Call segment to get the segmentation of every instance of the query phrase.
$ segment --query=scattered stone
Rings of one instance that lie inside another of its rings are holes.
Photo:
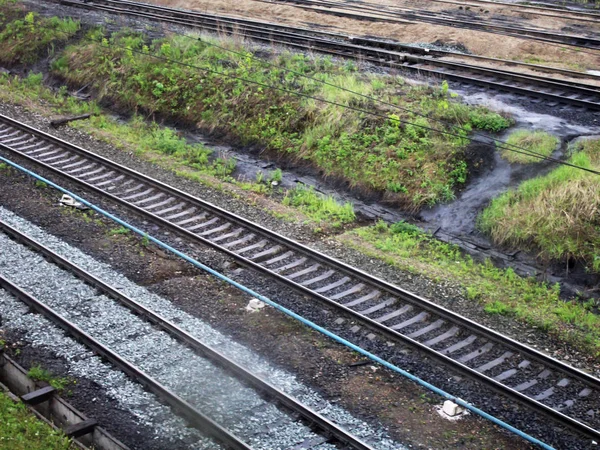
[[[246,311],[252,313],[257,312],[264,308],[266,305],[265,303],[257,299],[251,299],[248,304],[245,308]]]
[[[68,195],[65,194],[64,193],[59,202],[62,206],[66,206],[73,207],[80,210],[85,211],[83,210],[88,210],[89,208],[80,202],[75,200],[75,199]]]

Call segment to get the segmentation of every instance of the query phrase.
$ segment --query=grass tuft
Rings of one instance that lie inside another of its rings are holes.
[[[555,136],[543,131],[516,130],[510,134],[506,141],[507,144],[545,156],[550,156],[559,143],[559,139]],[[508,147],[499,145],[502,157],[512,163],[519,163],[523,164],[532,163],[536,163],[541,161],[540,157],[526,155],[512,150]]]
[[[303,187],[298,188],[288,191],[283,201],[284,205],[298,208],[312,219],[318,222],[323,222],[333,227],[340,227],[341,225],[353,222],[356,217],[352,203],[339,204],[332,196],[326,196],[316,193],[313,188],[308,189]]]
[[[583,262],[589,271],[600,273],[600,177],[571,167],[563,166],[544,176],[526,181],[516,189],[508,191],[492,201],[479,217],[478,224],[480,229],[491,236],[497,244],[536,252],[543,261],[549,262],[553,260],[566,261],[572,259]],[[568,161],[574,164],[588,168],[600,169],[600,140],[589,140],[580,144]]]
[[[57,17],[47,18],[41,18],[37,13],[29,12],[23,17],[6,23],[0,34],[0,62],[7,64],[29,64],[35,62],[45,51],[47,55],[54,53],[54,42],[64,42],[74,35],[79,29],[80,23],[69,18],[63,19]]]
[[[69,379],[62,377],[56,377],[49,371],[43,368],[39,364],[31,367],[27,375],[33,380],[46,382],[56,389],[60,391],[64,390],[69,384]]]

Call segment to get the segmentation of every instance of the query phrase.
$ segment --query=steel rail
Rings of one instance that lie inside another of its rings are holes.
[[[85,6],[134,15],[131,9],[112,7],[104,8],[97,3],[102,2],[108,4],[126,5],[132,8],[172,15],[180,19],[196,19],[201,21],[200,25],[207,22],[236,26],[243,25],[245,33],[249,30],[257,31],[256,37],[266,34],[265,29],[279,33],[286,32],[297,38],[299,34],[305,33],[309,37],[317,36],[325,39],[330,38],[353,42],[357,39],[369,45],[373,43],[377,47],[384,43],[393,45],[395,49],[399,49],[405,52],[422,54],[451,56],[476,59],[522,66],[539,70],[545,70],[551,73],[558,73],[574,77],[584,77],[593,78],[594,76],[570,70],[532,64],[516,61],[493,58],[456,52],[425,49],[418,47],[393,43],[388,43],[367,38],[355,38],[343,34],[288,26],[257,20],[225,15],[219,15],[191,10],[178,9],[151,4],[124,0],[90,0],[82,4],[81,0],[58,0],[60,3],[78,7]],[[148,13],[150,17],[160,20],[169,19],[164,15],[159,15]],[[198,25],[196,21],[189,24]]]
[[[600,38],[559,33],[549,30],[545,31],[528,28],[504,26],[451,18],[436,17],[435,15],[424,13],[420,11],[412,11],[385,12],[380,10],[373,13],[381,16],[365,15],[365,8],[354,6],[346,6],[340,2],[308,0],[255,0],[261,2],[273,4],[289,4],[298,8],[320,12],[333,15],[338,15],[342,14],[363,20],[382,21],[406,23],[406,21],[412,21],[472,30],[520,38],[595,50],[600,50]],[[358,11],[355,13],[343,13],[339,11]],[[391,17],[380,17],[386,15]]]
[[[193,21],[185,23],[187,15],[174,9],[169,12],[175,14],[176,18],[171,18],[148,12],[143,13],[121,8],[107,7],[90,2],[82,3],[77,0],[60,0],[63,4],[102,10],[119,14],[125,14],[184,25],[204,28],[216,32],[222,32],[224,27],[228,27],[230,33],[242,33],[254,39],[274,44],[280,44],[345,57],[356,58],[376,64],[439,78],[444,78],[469,84],[493,88],[502,91],[513,92],[529,97],[545,98],[559,103],[570,104],[589,109],[600,110],[600,91],[595,86],[564,80],[555,81],[548,78],[489,68],[421,56],[409,55],[392,50],[399,45],[392,43],[388,43],[359,38],[346,38],[359,44],[341,42],[319,36],[309,36],[290,32],[288,27],[284,27],[280,30],[275,26],[271,26],[267,32],[255,24],[249,25],[243,20],[244,30],[237,29],[238,22],[230,18],[220,19],[198,13],[193,14],[201,23]],[[424,66],[439,66],[448,70],[439,70]],[[406,50],[405,46],[400,46],[401,51]],[[456,56],[464,57],[468,55],[456,54]],[[341,35],[333,35],[337,40]],[[144,4],[143,9],[151,8]],[[421,53],[413,49],[412,53]],[[500,78],[495,81],[488,78]]]
[[[534,11],[518,11],[525,14],[553,17],[577,21],[583,21],[595,23],[600,23],[600,14],[587,11],[567,8],[566,9],[554,8],[515,3],[510,3],[488,0],[468,0],[468,2],[464,2],[453,0],[430,0],[437,3],[452,4],[465,7],[472,7],[481,8],[481,4],[471,3],[473,1],[487,5],[498,7],[505,7],[511,9],[529,9]],[[536,13],[535,11],[541,11],[541,13]],[[566,14],[571,16],[565,17]]]
[[[0,219],[0,231],[39,253],[56,265],[70,272],[109,297],[117,301],[135,313],[169,334],[192,349],[231,373],[260,392],[266,397],[274,399],[289,409],[300,415],[304,420],[318,427],[328,436],[332,436],[340,442],[358,450],[373,450],[373,448],[358,438],[327,419],[315,411],[287,394],[218,351],[203,343],[193,336],[173,323],[127,296],[109,284],[63,257],[34,239],[24,234]]]
[[[365,37],[348,36],[347,41],[355,44],[369,47],[380,48],[424,56],[471,59],[477,61],[481,61],[505,65],[515,67],[521,67],[532,70],[553,74],[559,74],[574,78],[582,78],[593,80],[600,81],[600,76],[571,70],[516,61],[471,54],[419,47],[405,44],[391,40],[387,40]],[[562,79],[558,81],[562,83],[568,82],[587,88],[600,88],[600,87],[587,83],[572,82]],[[554,79],[537,76],[542,81],[551,81]],[[509,74],[515,74],[515,72],[508,71],[504,71]],[[499,72],[504,70],[498,69]]]
[[[211,436],[231,449],[240,450],[253,450],[232,433],[225,429],[157,381],[103,344],[98,341],[76,325],[69,321],[16,285],[6,278],[0,272],[0,287],[28,305],[32,309],[49,319],[66,332],[104,358],[132,378],[137,381],[173,408],[176,413],[184,418],[203,433]]]
[[[403,289],[332,258],[218,207],[144,175],[21,123],[0,115],[0,121],[57,145],[71,152],[85,156],[86,160],[105,166],[107,170],[123,174],[157,190],[184,201],[203,211],[207,211],[232,223],[240,225],[246,230],[302,255],[307,255],[310,260],[331,268],[346,276],[394,296],[409,305],[414,305],[432,314],[488,340],[527,357],[544,367],[548,367],[589,387],[592,392],[600,392],[600,380],[499,333]],[[93,185],[2,143],[0,138],[0,147],[20,156],[123,206],[156,223],[160,224],[178,234],[216,249],[241,263],[273,278],[353,318],[363,325],[382,334],[388,339],[405,342],[466,375],[482,382],[487,386],[524,404],[582,433],[600,439],[600,431],[509,386],[455,359],[385,325],[330,298],[276,272],[213,241],[165,219]]]

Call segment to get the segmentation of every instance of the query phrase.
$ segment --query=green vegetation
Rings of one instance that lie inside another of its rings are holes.
[[[379,258],[396,267],[422,276],[431,277],[436,281],[445,280],[460,284],[465,290],[465,297],[481,305],[484,310],[491,314],[509,315],[527,323],[533,325],[597,358],[600,358],[600,317],[593,313],[593,302],[582,304],[576,301],[566,302],[559,298],[559,285],[549,286],[534,279],[517,276],[512,269],[497,269],[489,260],[478,264],[469,256],[463,254],[457,246],[441,242],[412,225],[402,222],[389,226],[381,221],[374,226],[358,228],[342,235],[339,239],[343,242],[370,256]]]
[[[53,72],[72,84],[93,86],[100,98],[127,109],[156,113],[210,130],[219,128],[245,145],[265,145],[268,151],[307,161],[328,175],[343,179],[358,187],[386,192],[388,200],[416,209],[424,205],[452,199],[456,188],[466,181],[468,169],[464,159],[464,149],[469,142],[468,131],[476,128],[497,131],[510,125],[510,120],[482,108],[473,108],[452,100],[446,83],[439,89],[409,86],[401,78],[358,74],[352,64],[336,65],[328,58],[312,59],[299,54],[280,54],[275,59],[276,67],[271,67],[231,41],[219,41],[219,45],[235,49],[239,54],[230,53],[213,45],[216,41],[179,36],[148,42],[143,35],[128,32],[107,36],[95,29],[79,44],[69,46],[53,65]],[[327,82],[450,122],[452,126],[439,125],[415,114],[396,111],[332,87],[285,72],[285,67]],[[366,114],[246,82],[241,79],[276,86],[350,106],[380,113],[387,118],[378,119]],[[458,133],[461,137],[446,136],[426,129],[434,125]],[[199,67],[181,66],[164,58]]]
[[[287,192],[282,204],[289,206],[293,206],[298,208],[309,217],[317,222],[323,222],[334,227],[338,227],[344,224],[355,221],[355,215],[352,203],[339,204],[333,197],[316,193],[312,188],[308,189],[303,187],[299,187]]]
[[[35,13],[29,12],[22,18],[16,19],[4,24],[0,37],[0,62],[7,64],[14,64],[18,63],[25,64],[33,63],[41,56],[44,51],[48,54],[53,54],[55,43],[68,40],[79,30],[79,22],[69,19],[61,19],[56,17],[48,18],[41,18]]]
[[[31,367],[27,375],[32,379],[38,381],[42,381],[47,383],[56,389],[60,391],[64,390],[70,383],[69,379],[64,377],[57,377],[53,376],[51,372],[43,368],[39,364]]]
[[[111,229],[109,232],[110,235],[126,235],[130,233],[130,229],[122,226],[120,227]]]
[[[559,139],[555,136],[543,131],[516,130],[510,134],[506,141],[507,144],[514,146],[545,156],[551,155],[559,143]],[[539,157],[526,155],[512,150],[508,147],[500,145],[502,157],[513,163],[535,163],[541,161]]]
[[[576,259],[583,262],[590,271],[600,273],[600,176],[562,165],[547,175],[526,181],[516,189],[508,191],[491,202],[479,217],[479,228],[489,234],[497,244],[535,251],[543,261]],[[600,170],[600,140],[589,140],[581,143],[575,149],[569,160],[572,164]]]
[[[36,418],[22,403],[15,403],[5,394],[0,391],[0,449],[21,450],[66,450],[71,448],[70,440],[58,431],[53,430],[50,426]]]

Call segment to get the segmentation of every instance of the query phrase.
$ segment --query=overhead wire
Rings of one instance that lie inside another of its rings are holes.
[[[196,39],[203,43],[220,49],[242,57],[249,57],[263,64],[328,86],[333,87],[345,92],[351,93],[359,97],[412,114],[458,129],[466,133],[472,132],[474,135],[482,137],[502,146],[502,148],[518,150],[528,152],[531,156],[542,159],[546,159],[546,156],[533,151],[484,134],[474,130],[469,130],[435,117],[420,112],[410,108],[405,107],[352,90],[314,77],[309,75],[268,62],[251,54],[250,55],[230,49],[203,39],[199,37],[197,38],[187,35],[182,35],[183,37],[195,40]]]
[[[294,90],[289,89],[238,76],[214,69],[208,68],[139,50],[131,47],[126,47],[115,43],[107,44],[89,37],[84,37],[83,39],[96,44],[104,48],[116,48],[156,59],[164,62],[173,63],[181,66],[219,75],[247,83],[305,98],[376,117],[388,120],[393,120],[403,124],[449,136],[462,139],[469,139],[466,136],[451,132],[416,123],[397,117],[394,118],[365,109],[329,100]],[[520,147],[510,147],[511,144],[499,140],[497,141],[509,146],[505,148],[511,152],[534,157],[588,172],[596,175],[600,175],[600,171],[577,165],[548,156],[543,155]],[[491,146],[490,142],[473,139],[470,140],[480,143],[487,146]]]

